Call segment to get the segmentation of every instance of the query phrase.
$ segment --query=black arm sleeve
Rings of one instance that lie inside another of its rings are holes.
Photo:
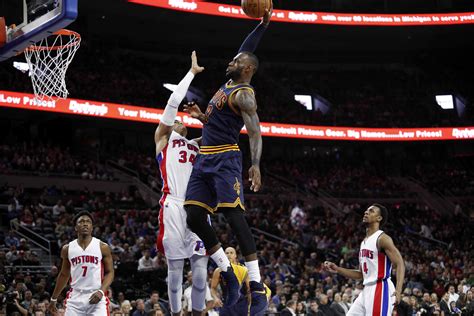
[[[244,51],[254,53],[267,27],[264,24],[260,23],[245,39],[240,48],[238,52],[239,53]]]

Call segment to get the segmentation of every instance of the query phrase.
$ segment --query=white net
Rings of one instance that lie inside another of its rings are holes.
[[[76,52],[80,45],[81,38],[79,34],[75,32],[67,30],[61,30],[28,47],[24,52],[29,66],[29,73],[31,77],[35,96],[40,100],[50,99],[67,98],[68,92],[66,85],[66,71]]]

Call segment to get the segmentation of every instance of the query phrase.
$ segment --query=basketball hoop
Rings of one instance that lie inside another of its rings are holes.
[[[68,91],[66,87],[65,77],[67,69],[75,54],[80,45],[81,39],[80,34],[70,30],[62,29],[41,40],[37,43],[30,46],[24,51],[29,67],[29,71],[32,81],[34,92],[37,99],[42,100],[47,99],[51,100],[60,98],[64,99],[68,96]]]

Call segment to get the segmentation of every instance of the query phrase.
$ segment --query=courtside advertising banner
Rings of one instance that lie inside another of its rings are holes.
[[[427,128],[365,128],[317,126],[261,122],[262,135],[275,137],[326,140],[367,141],[425,141],[474,139],[474,126]],[[0,91],[0,108],[14,108],[28,110],[36,110],[92,117],[116,119],[148,123],[158,124],[164,110],[152,108],[95,101],[72,99],[61,99],[53,101],[39,101],[31,94],[6,91]],[[181,120],[186,126],[194,128],[202,128],[202,123],[183,112],[179,112],[177,119]],[[245,128],[241,131],[246,134]]]
[[[335,25],[362,26],[408,26],[441,25],[470,24],[474,23],[474,12],[448,13],[418,14],[375,14],[353,13],[310,12],[308,11],[284,10],[274,9],[272,18],[272,22],[280,22]],[[252,19],[246,16],[240,6],[215,3],[196,0],[129,0],[129,2],[139,4],[180,11],[192,13],[247,19]]]

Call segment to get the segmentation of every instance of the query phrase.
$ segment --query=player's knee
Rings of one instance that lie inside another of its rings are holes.
[[[189,228],[193,231],[194,231],[199,228],[202,224],[206,224],[207,220],[207,214],[206,210],[201,207],[193,205],[186,205],[185,208],[187,216],[186,221],[187,224]]]
[[[192,278],[193,286],[196,290],[201,291],[199,292],[205,291],[207,282],[207,272],[205,269],[199,268],[200,269],[195,269],[193,272]]]
[[[256,253],[256,247],[254,239],[244,215],[243,210],[239,208],[230,208],[223,211],[227,221],[233,229],[233,231],[237,238],[242,252],[242,255],[245,256]]]

